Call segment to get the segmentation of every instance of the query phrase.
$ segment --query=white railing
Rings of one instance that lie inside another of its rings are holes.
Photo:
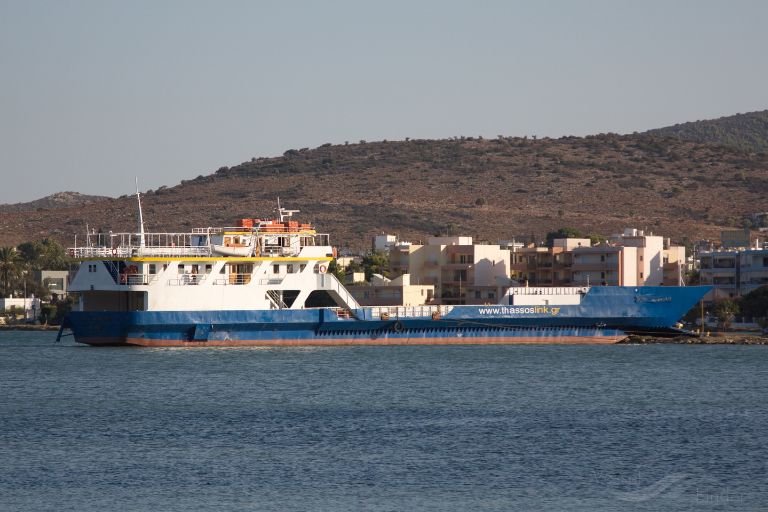
[[[584,294],[589,291],[589,287],[510,287],[508,293],[510,295],[569,295]]]
[[[252,276],[251,274],[229,274],[228,277],[221,278],[217,278],[213,281],[213,285],[246,285],[250,284]]]
[[[454,306],[448,305],[441,305],[425,306],[386,306],[372,307],[371,311],[374,318],[388,317],[391,319],[421,317],[432,317],[436,314],[442,316],[451,312]]]
[[[197,285],[203,283],[206,279],[206,274],[185,274],[177,278],[168,280],[168,286],[176,286]]]
[[[120,285],[147,285],[152,283],[156,281],[158,277],[156,274],[118,274],[117,278]]]
[[[141,247],[119,246],[117,247],[80,247],[70,248],[68,251],[70,257],[77,259],[97,258],[102,259],[141,257],[167,257],[171,258],[182,257],[206,257],[211,255],[211,251],[209,247],[205,246],[191,246]]]
[[[175,257],[179,256],[190,257],[206,257],[211,256],[212,252],[209,246],[152,246],[154,247],[133,248],[133,255],[139,257]]]
[[[325,274],[317,274],[319,278],[319,288],[328,291],[335,291],[340,297],[347,307],[353,309],[357,309],[361,307],[352,294],[340,283],[334,274],[323,273]]]

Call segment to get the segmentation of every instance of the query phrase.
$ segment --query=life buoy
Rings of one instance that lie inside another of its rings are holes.
[[[320,265],[319,268],[319,273],[321,273],[323,274],[327,272],[327,266],[325,265]]]
[[[113,256],[117,256],[118,254],[118,250],[117,248],[113,248],[112,250],[112,254]]]
[[[398,320],[399,321],[394,322],[393,327],[392,326],[393,331],[398,333],[402,332],[404,328],[402,323]]]

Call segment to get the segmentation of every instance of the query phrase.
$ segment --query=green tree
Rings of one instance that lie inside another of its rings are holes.
[[[570,238],[582,238],[582,233],[578,229],[570,227],[563,227],[556,231],[550,232],[546,234],[546,240],[547,246],[552,247],[555,239]]]
[[[345,275],[344,269],[339,266],[336,257],[330,263],[328,267],[328,272],[335,275],[339,281],[343,282]]]
[[[13,247],[0,247],[0,279],[2,279],[2,288],[4,297],[8,297],[14,292],[22,273],[24,262],[18,251]]]
[[[607,241],[607,239],[604,235],[596,234],[591,234],[587,236],[590,240],[591,245],[597,245],[599,244]]]
[[[54,240],[49,238],[46,238],[39,242],[36,241],[23,243],[18,246],[18,251],[30,270],[66,270],[69,266],[71,262],[62,246]]]
[[[366,281],[370,281],[373,274],[380,274],[386,277],[389,275],[389,259],[388,254],[381,252],[375,252],[363,257],[362,264],[363,270],[365,274]]]
[[[762,286],[743,296],[739,301],[739,306],[741,311],[744,316],[752,318],[764,318],[768,317],[768,286]]]
[[[56,241],[46,237],[42,242],[43,250],[43,255],[41,263],[44,270],[67,270],[72,262],[68,256],[64,247]]]
[[[712,310],[713,315],[718,321],[719,327],[728,328],[737,314],[739,313],[739,305],[734,300],[726,299],[716,303]]]

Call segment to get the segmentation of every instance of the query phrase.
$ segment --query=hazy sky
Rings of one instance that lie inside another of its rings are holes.
[[[288,149],[359,140],[511,135],[561,136],[608,132],[626,133],[683,122],[768,108],[768,1],[408,1],[289,2],[229,1],[82,1],[0,0],[0,203],[26,201],[64,190],[115,196],[131,192],[137,175],[142,189],[168,185],[257,157],[279,155]]]

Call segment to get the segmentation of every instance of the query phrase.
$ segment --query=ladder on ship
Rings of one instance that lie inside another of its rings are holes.
[[[266,294],[271,303],[273,309],[287,309],[288,307],[282,299],[280,292],[277,290],[267,290]]]

